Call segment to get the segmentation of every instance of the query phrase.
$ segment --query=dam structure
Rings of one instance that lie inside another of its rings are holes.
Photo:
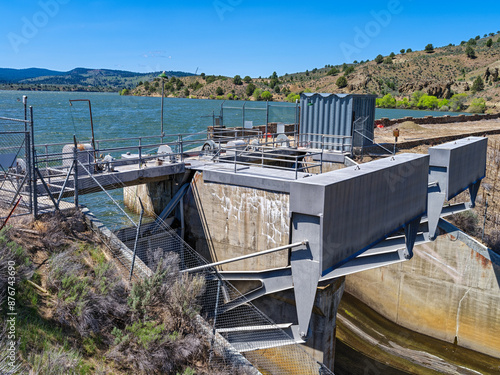
[[[33,142],[33,119],[19,121],[26,126],[13,135],[19,144],[2,151],[2,200],[9,208],[22,199],[24,213],[35,215],[79,204],[79,196],[123,188],[125,205],[139,214],[139,221],[120,209],[133,225],[109,235],[117,243],[130,268],[130,275],[140,270],[147,276],[152,253],[156,248],[179,253],[181,273],[203,273],[207,283],[207,296],[203,301],[206,320],[214,326],[212,334],[242,356],[258,371],[277,373],[326,373],[334,368],[336,315],[345,286],[345,276],[411,261],[416,247],[438,240],[441,218],[473,208],[480,184],[485,175],[487,137],[470,137],[429,148],[428,154],[388,153],[362,165],[355,162],[353,156],[357,149],[373,145],[374,96],[317,94],[304,96],[301,101],[300,124],[278,124],[275,134],[255,127],[229,128],[214,125],[208,132],[107,140],[51,145],[42,149]],[[286,358],[288,348],[298,344],[311,360],[309,364],[297,363],[298,372],[288,369],[284,363],[271,365],[274,370],[265,369],[274,358]],[[466,190],[470,193],[467,202],[444,204]],[[263,312],[270,320],[245,318],[254,309]],[[144,224],[142,219],[149,214],[155,220]],[[364,289],[365,294],[378,292]]]

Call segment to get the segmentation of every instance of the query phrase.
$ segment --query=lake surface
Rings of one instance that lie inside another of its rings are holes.
[[[0,91],[0,116],[22,118],[24,115],[22,103],[22,95],[28,96],[28,105],[33,106],[35,126],[35,143],[39,144],[72,141],[73,133],[81,141],[90,139],[90,125],[88,104],[83,102],[69,104],[69,99],[87,99],[91,100],[95,135],[96,139],[123,137],[135,137],[160,134],[161,122],[161,99],[157,97],[143,97],[123,96],[113,93],[44,92]],[[223,101],[216,100],[164,98],[164,130],[165,134],[190,133],[205,131],[207,126],[212,125],[212,118],[204,116],[218,115]],[[265,124],[265,103],[259,102],[225,101],[224,107],[241,107],[245,104],[245,119],[253,121],[254,125]],[[387,117],[391,119],[409,116],[415,117],[453,115],[458,115],[458,113],[376,108],[376,119]],[[295,116],[294,103],[270,103],[269,122],[294,122]],[[226,109],[224,113],[225,126],[242,126],[242,109]]]
[[[24,118],[24,110],[22,102],[22,95],[28,96],[28,105],[33,107],[35,139],[36,145],[52,143],[72,143],[74,134],[79,142],[88,142],[91,138],[90,120],[88,102],[77,102],[69,106],[69,99],[87,99],[91,100],[95,138],[100,139],[122,138],[161,135],[161,97],[145,97],[121,96],[115,93],[0,91],[0,117]],[[223,101],[216,100],[164,98],[164,133],[170,134],[204,132],[208,126],[213,125],[212,114],[219,115]],[[243,126],[243,104],[245,107],[245,120],[253,121],[253,125],[266,124],[266,103],[260,102],[226,101],[224,105],[224,115],[224,125],[229,126]],[[113,229],[117,226],[130,224],[121,212],[115,210],[114,205],[108,197],[102,194],[81,196],[81,203],[86,205],[100,217]],[[274,102],[270,103],[268,122],[282,122],[293,123],[295,119],[295,104]],[[459,114],[454,113],[392,109],[376,109],[376,118],[400,118],[408,116],[421,117],[429,115],[438,116]],[[121,188],[110,192],[113,198],[123,205]],[[135,221],[138,216],[132,216]]]

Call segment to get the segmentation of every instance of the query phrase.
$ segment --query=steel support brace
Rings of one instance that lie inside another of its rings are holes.
[[[446,197],[446,193],[441,191],[440,185],[438,183],[428,188],[428,192],[427,211],[428,224],[429,238],[432,240],[436,239],[438,224],[442,210]]]
[[[468,190],[469,188],[471,206],[472,208],[475,207],[475,202],[477,195],[481,182],[481,180],[479,180],[474,183],[470,185],[469,184]]]
[[[404,230],[405,236],[405,240],[406,250],[405,255],[406,259],[411,259],[413,256],[413,247],[414,247],[420,224],[421,218],[420,216],[415,219],[405,226]]]

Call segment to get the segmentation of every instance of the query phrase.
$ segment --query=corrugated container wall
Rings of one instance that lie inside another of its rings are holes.
[[[300,127],[301,139],[310,142],[310,147],[320,148],[322,141],[325,149],[334,150],[345,150],[352,144],[356,147],[369,145],[373,143],[373,130],[375,115],[375,95],[306,93],[301,94],[300,107]],[[368,138],[363,137],[356,133],[352,142],[350,137],[353,136],[353,126],[356,120],[358,120],[356,130]]]

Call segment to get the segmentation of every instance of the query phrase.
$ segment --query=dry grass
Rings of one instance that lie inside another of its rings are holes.
[[[72,212],[67,216],[59,214],[48,215],[36,222],[25,218],[17,218],[10,222],[12,226],[0,234],[0,286],[4,291],[5,271],[1,265],[14,258],[19,266],[16,273],[24,279],[30,278],[47,289],[49,295],[27,285],[18,296],[21,341],[19,347],[20,363],[26,367],[19,373],[42,374],[150,374],[238,374],[242,372],[218,361],[209,363],[209,339],[198,332],[194,319],[200,309],[197,301],[204,288],[204,279],[179,273],[179,256],[158,251],[151,255],[150,264],[157,264],[156,272],[151,278],[140,280],[131,285],[122,279],[120,272],[104,254],[92,232],[87,229],[80,212]]]

